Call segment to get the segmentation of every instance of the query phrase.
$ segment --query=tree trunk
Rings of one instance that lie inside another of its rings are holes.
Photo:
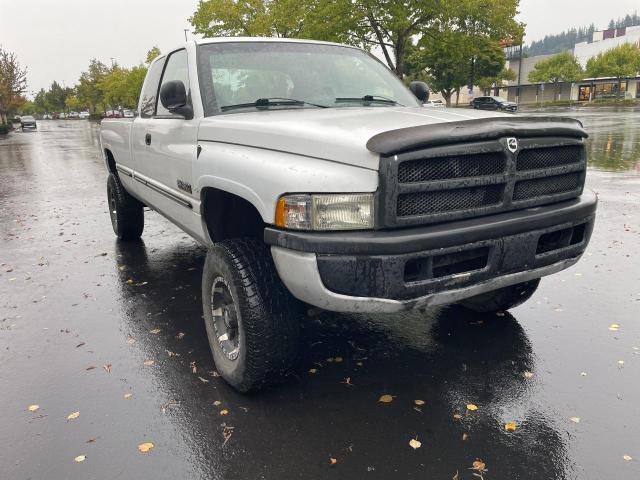
[[[621,91],[621,78],[618,78],[617,91],[616,99],[618,100],[620,99]]]
[[[396,75],[402,80],[404,76],[405,65],[406,47],[406,41],[405,36],[399,35],[394,47],[395,63],[396,68],[395,69]]]
[[[453,93],[453,90],[442,90],[441,93],[443,95],[447,107],[451,107],[451,97]]]

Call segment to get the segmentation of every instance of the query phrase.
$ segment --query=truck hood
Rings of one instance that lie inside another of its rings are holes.
[[[374,170],[378,169],[380,155],[367,149],[367,142],[376,135],[398,129],[505,116],[504,114],[466,109],[435,109],[419,107],[347,107],[320,109],[294,109],[228,114],[204,118],[200,125],[198,136],[200,142],[218,142],[279,151],[323,159]]]

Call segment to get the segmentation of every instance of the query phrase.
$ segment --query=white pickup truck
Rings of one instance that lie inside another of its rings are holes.
[[[540,278],[571,266],[583,255],[595,222],[596,196],[583,188],[586,172],[585,131],[577,120],[565,118],[532,118],[470,110],[423,108],[429,92],[421,81],[407,87],[373,56],[359,49],[332,43],[283,39],[221,38],[186,43],[152,62],[142,89],[137,118],[104,120],[101,131],[102,150],[109,174],[107,188],[111,219],[116,236],[123,241],[139,239],[143,231],[143,206],[157,211],[209,248],[202,279],[202,301],[207,334],[217,369],[226,381],[242,392],[261,388],[280,376],[295,358],[302,305],[309,305],[337,312],[395,312],[457,302],[480,312],[500,311],[522,303],[534,293]]]

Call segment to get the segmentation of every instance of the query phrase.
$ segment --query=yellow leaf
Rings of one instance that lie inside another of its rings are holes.
[[[40,407],[39,405],[35,404],[34,405],[30,405],[28,408],[29,411],[33,412],[37,411]]]
[[[222,415],[223,416],[228,414],[229,413],[227,409],[224,409],[220,411],[220,415]]]
[[[214,407],[215,406],[217,406],[221,405],[221,401],[217,400],[213,402]]]
[[[81,415],[80,414],[79,410],[68,415],[67,418],[68,420],[72,420],[77,418]]]
[[[382,395],[379,399],[379,402],[385,403],[389,403],[393,401],[393,396],[388,394],[384,394],[386,395]]]
[[[420,406],[421,406],[425,404],[425,401],[419,399],[415,399],[417,400],[414,400],[415,405]]]
[[[125,282],[128,284],[133,284],[134,282],[132,278],[130,278]]]
[[[127,393],[124,395],[124,399],[130,399],[132,397],[132,393]]]
[[[524,376],[526,379],[530,379],[533,378],[534,374],[531,372],[528,371],[524,372]]]
[[[580,422],[580,418],[578,417],[571,417],[570,420],[575,423],[579,423]]]
[[[80,455],[74,458],[75,463],[76,462],[79,463],[85,461],[86,457],[85,455]]]
[[[413,448],[414,450],[420,448],[421,446],[421,442],[417,440],[417,438],[415,439],[411,439],[409,442],[409,446]]]
[[[618,331],[621,325],[614,323],[610,325],[609,330],[612,331]]]
[[[148,360],[144,362],[145,367],[146,366],[150,366],[154,364],[155,363],[154,360]]]
[[[155,329],[153,329],[148,332],[152,334],[156,334],[160,333],[161,329],[157,328]]]
[[[482,460],[478,459],[476,459],[472,464],[471,470],[475,470],[480,472],[484,472],[486,469],[486,465]]]
[[[508,431],[512,432],[516,430],[517,424],[516,426],[516,422],[507,422],[509,423],[505,423],[505,430]]]
[[[632,457],[628,455],[624,455],[623,458],[626,461],[630,461],[634,459]]]
[[[316,368],[312,368],[307,371],[311,374],[313,374],[317,373],[317,369]]]
[[[154,448],[154,444],[151,442],[146,442],[138,445],[138,449],[141,453],[145,453],[149,451]]]
[[[474,404],[467,404],[466,408],[470,411],[475,411],[479,408]]]

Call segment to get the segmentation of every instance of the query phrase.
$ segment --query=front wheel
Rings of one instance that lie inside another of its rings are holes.
[[[258,239],[243,238],[223,241],[214,245],[208,252],[203,272],[202,289],[203,312],[207,334],[217,371],[232,386],[242,392],[258,390],[280,379],[289,369],[296,355],[299,335],[299,323],[297,302],[286,289],[278,276],[268,247]]]
[[[110,172],[107,183],[107,191],[109,212],[114,232],[120,240],[134,240],[139,239],[142,234],[144,227],[144,218],[143,205],[126,191],[119,178]]]
[[[469,298],[462,301],[461,305],[471,310],[482,313],[493,313],[508,310],[517,306],[528,300],[536,291],[540,283],[540,279],[536,279],[530,281],[517,284],[506,287]]]

